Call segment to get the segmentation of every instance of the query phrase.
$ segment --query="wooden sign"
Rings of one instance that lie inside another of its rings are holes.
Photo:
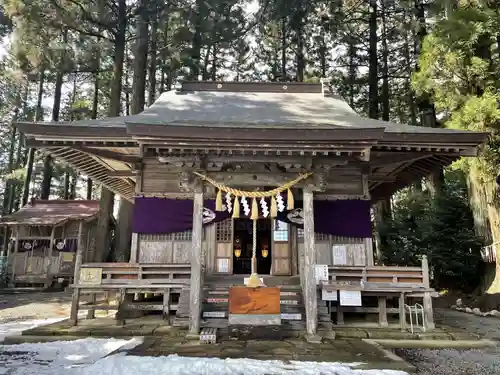
[[[339,297],[340,305],[345,306],[362,306],[361,291],[345,290],[340,290],[339,293]]]
[[[225,318],[227,313],[224,311],[207,311],[203,312],[203,318]]]
[[[331,291],[327,291],[329,290],[322,289],[322,300],[327,301],[337,301],[337,290]]]
[[[332,245],[333,263],[335,265],[346,265],[348,264],[347,257],[347,247],[344,245],[334,245],[333,247]]]
[[[299,322],[302,318],[302,314],[298,313],[281,313],[281,319],[286,320],[299,320]]]
[[[81,268],[78,282],[79,284],[92,285],[101,284],[102,280],[102,268]]]
[[[328,281],[329,277],[328,270],[328,265],[315,265],[315,271],[316,285],[319,285],[323,283],[321,282]]]
[[[229,265],[230,267],[229,259],[221,258],[223,259],[218,259],[218,265],[217,263],[219,273],[229,273]]]
[[[229,314],[250,314],[254,315],[257,314],[261,315],[270,314],[280,314],[280,288],[258,288],[236,287],[231,287],[229,295]]]
[[[61,254],[63,263],[64,262],[73,262],[74,256],[74,254],[69,252],[62,252]]]

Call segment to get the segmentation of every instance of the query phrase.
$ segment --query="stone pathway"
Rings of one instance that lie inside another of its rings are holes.
[[[281,341],[249,340],[250,341],[223,340],[215,344],[201,344],[197,341],[189,341],[181,337],[160,337],[156,338],[148,337],[142,344],[128,352],[129,355],[140,356],[167,356],[173,354],[188,357],[243,358],[262,360],[280,360],[285,362],[295,360],[301,361],[355,363],[363,363],[357,369],[380,369],[413,370],[402,361],[397,361],[387,357],[383,351],[371,345],[359,340],[341,340],[327,341],[320,344],[311,344],[302,339],[289,339]]]
[[[417,368],[417,374],[422,375],[496,375],[500,374],[500,344],[495,348],[490,348],[479,350],[464,350],[445,349],[443,350],[415,349],[395,350],[396,354],[407,360]],[[485,338],[497,341],[500,341],[500,319],[492,317],[482,317],[449,309],[435,309],[435,320],[438,325],[445,325],[468,334],[477,334]]]

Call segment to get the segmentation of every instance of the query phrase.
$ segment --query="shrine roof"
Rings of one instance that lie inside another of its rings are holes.
[[[31,226],[46,225],[57,225],[69,220],[89,220],[97,216],[99,212],[99,201],[91,200],[34,200],[16,212],[12,214],[4,216],[0,218],[0,225],[27,225]]]
[[[141,135],[160,136],[164,133],[169,136],[182,127],[182,136],[187,138],[192,131],[195,137],[201,127],[203,132],[215,127],[225,134],[230,128],[238,132],[246,131],[246,138],[250,136],[253,130],[280,129],[290,132],[311,129],[319,133],[331,134],[332,130],[346,131],[355,136],[366,131],[370,134],[378,133],[377,138],[381,140],[404,140],[406,136],[416,137],[423,140],[434,137],[445,138],[450,141],[463,141],[483,143],[487,134],[442,128],[433,128],[407,125],[367,118],[359,115],[327,84],[290,83],[197,82],[183,82],[180,88],[162,93],[153,105],[136,115],[68,123],[19,123],[20,130],[27,134],[52,135],[83,136],[113,138],[130,138]]]

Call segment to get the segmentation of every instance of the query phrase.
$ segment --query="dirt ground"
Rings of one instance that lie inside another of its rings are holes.
[[[0,294],[0,323],[5,323],[14,320],[21,320],[44,319],[62,317],[69,317],[71,301],[71,292],[39,292],[34,293]]]
[[[445,349],[443,350],[415,349],[395,350],[397,354],[415,366],[419,375],[496,375],[500,374],[500,345],[496,345],[498,347],[478,350],[464,350]],[[482,317],[449,309],[436,309],[435,314],[436,325],[446,325],[470,333],[474,333],[486,338],[496,341],[500,341],[500,319],[492,317]]]

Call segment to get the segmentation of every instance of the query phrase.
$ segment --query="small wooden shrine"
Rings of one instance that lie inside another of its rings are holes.
[[[99,202],[84,200],[34,200],[13,214],[0,218],[0,226],[6,226],[10,229],[11,237],[7,251],[8,265],[8,278],[13,286],[42,284],[47,287],[56,282],[69,284],[74,275],[75,257],[78,248],[84,241],[87,245],[84,254],[84,258],[91,257],[95,245],[94,241],[95,229],[99,212]],[[86,232],[82,232],[85,226]]]
[[[327,82],[319,84],[293,83],[183,82],[174,90],[163,93],[153,105],[138,115],[67,123],[18,123],[18,127],[26,136],[28,146],[46,149],[58,160],[64,161],[134,204],[131,257],[128,263],[83,263],[75,275],[72,319],[76,323],[79,309],[109,309],[107,304],[80,304],[80,293],[117,293],[120,303],[119,319],[127,310],[157,310],[175,325],[185,325],[194,336],[203,328],[227,328],[239,320],[257,323],[259,317],[241,318],[241,314],[269,313],[282,330],[301,329],[313,336],[360,315],[364,325],[406,327],[407,313],[417,300],[423,307],[426,329],[433,329],[432,297],[434,293],[429,278],[431,266],[424,257],[421,264],[404,267],[374,264],[372,240],[371,204],[418,180],[464,156],[474,156],[488,135],[481,133],[418,127],[365,118],[355,113]],[[254,297],[261,292],[236,290],[247,284],[253,287],[266,286],[274,307],[271,311],[259,310]],[[162,297],[142,299],[152,293]]]

